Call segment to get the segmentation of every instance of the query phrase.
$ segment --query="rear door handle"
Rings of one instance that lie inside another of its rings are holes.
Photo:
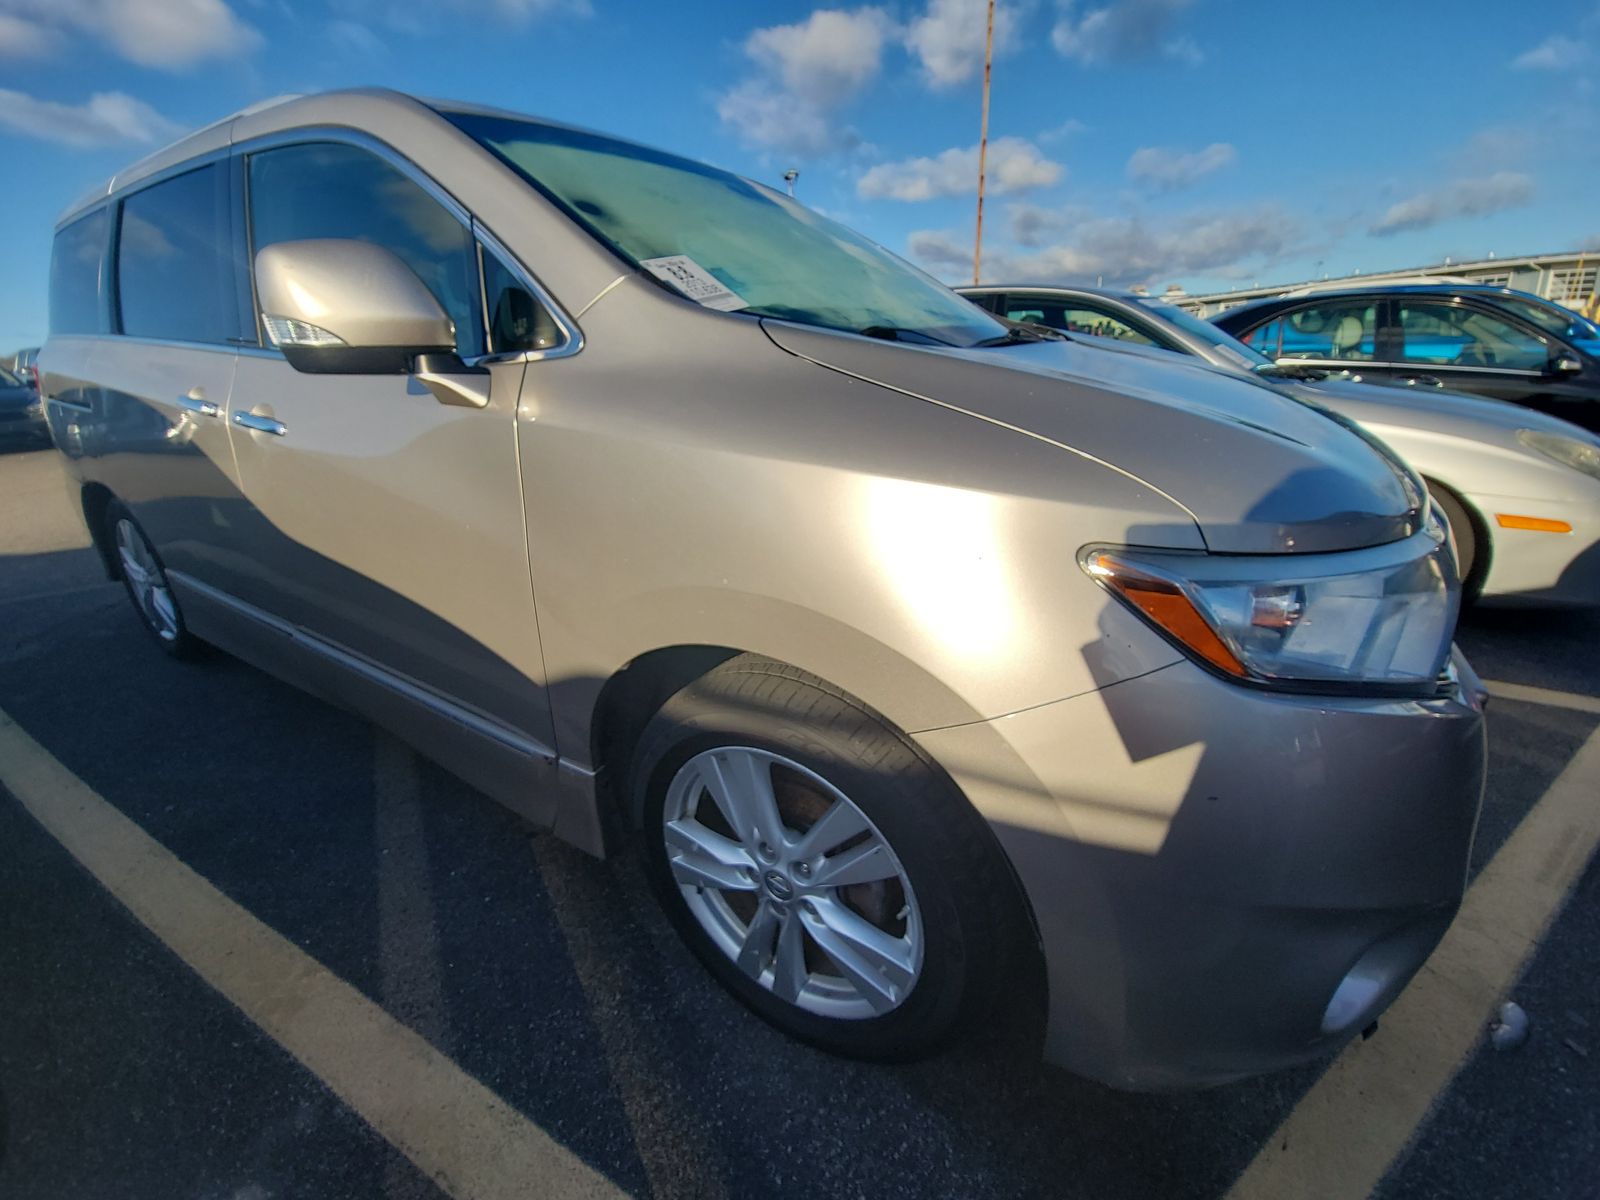
[[[232,417],[233,422],[239,426],[254,431],[263,432],[278,436],[284,436],[287,431],[286,426],[275,419],[248,412],[235,412]]]
[[[191,394],[177,398],[175,402],[177,407],[189,413],[211,417],[217,417],[220,411],[218,405]]]

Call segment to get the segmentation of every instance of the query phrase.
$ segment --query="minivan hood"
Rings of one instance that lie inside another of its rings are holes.
[[[968,413],[1092,457],[1164,493],[1193,516],[1209,549],[1222,553],[1309,553],[1353,549],[1397,540],[1414,532],[1422,519],[1423,495],[1407,471],[1346,425],[1262,385],[1174,357],[1160,362],[1068,341],[1045,341],[982,349],[923,347],[766,319],[762,323],[777,346],[822,366]]]

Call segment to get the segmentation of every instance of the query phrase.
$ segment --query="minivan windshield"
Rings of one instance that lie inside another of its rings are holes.
[[[711,307],[907,341],[930,341],[965,347],[1006,339],[1007,329],[987,313],[876,244],[770,188],[701,163],[598,134],[507,117],[443,110],[441,115],[504,160],[612,250]]]

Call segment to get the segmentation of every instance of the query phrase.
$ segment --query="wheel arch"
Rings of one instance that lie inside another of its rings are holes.
[[[1463,598],[1469,602],[1480,593],[1490,570],[1494,552],[1491,530],[1484,516],[1472,502],[1468,500],[1460,489],[1434,475],[1423,474],[1422,478],[1430,492],[1442,493],[1466,515],[1474,541],[1474,562],[1467,578],[1462,580]]]
[[[121,570],[119,561],[112,544],[106,520],[107,511],[116,498],[114,493],[102,483],[88,482],[81,488],[80,501],[83,517],[94,547],[100,558],[108,580],[121,580]]]

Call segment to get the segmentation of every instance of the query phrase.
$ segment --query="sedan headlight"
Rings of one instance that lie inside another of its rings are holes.
[[[1600,445],[1564,435],[1536,430],[1522,429],[1517,432],[1517,440],[1523,445],[1595,479],[1600,479]]]
[[[1434,691],[1449,654],[1460,602],[1456,570],[1436,521],[1405,541],[1366,550],[1332,554],[1249,557],[1092,546],[1080,555],[1084,570],[1170,640],[1211,670],[1242,682],[1296,691],[1425,694]]]

